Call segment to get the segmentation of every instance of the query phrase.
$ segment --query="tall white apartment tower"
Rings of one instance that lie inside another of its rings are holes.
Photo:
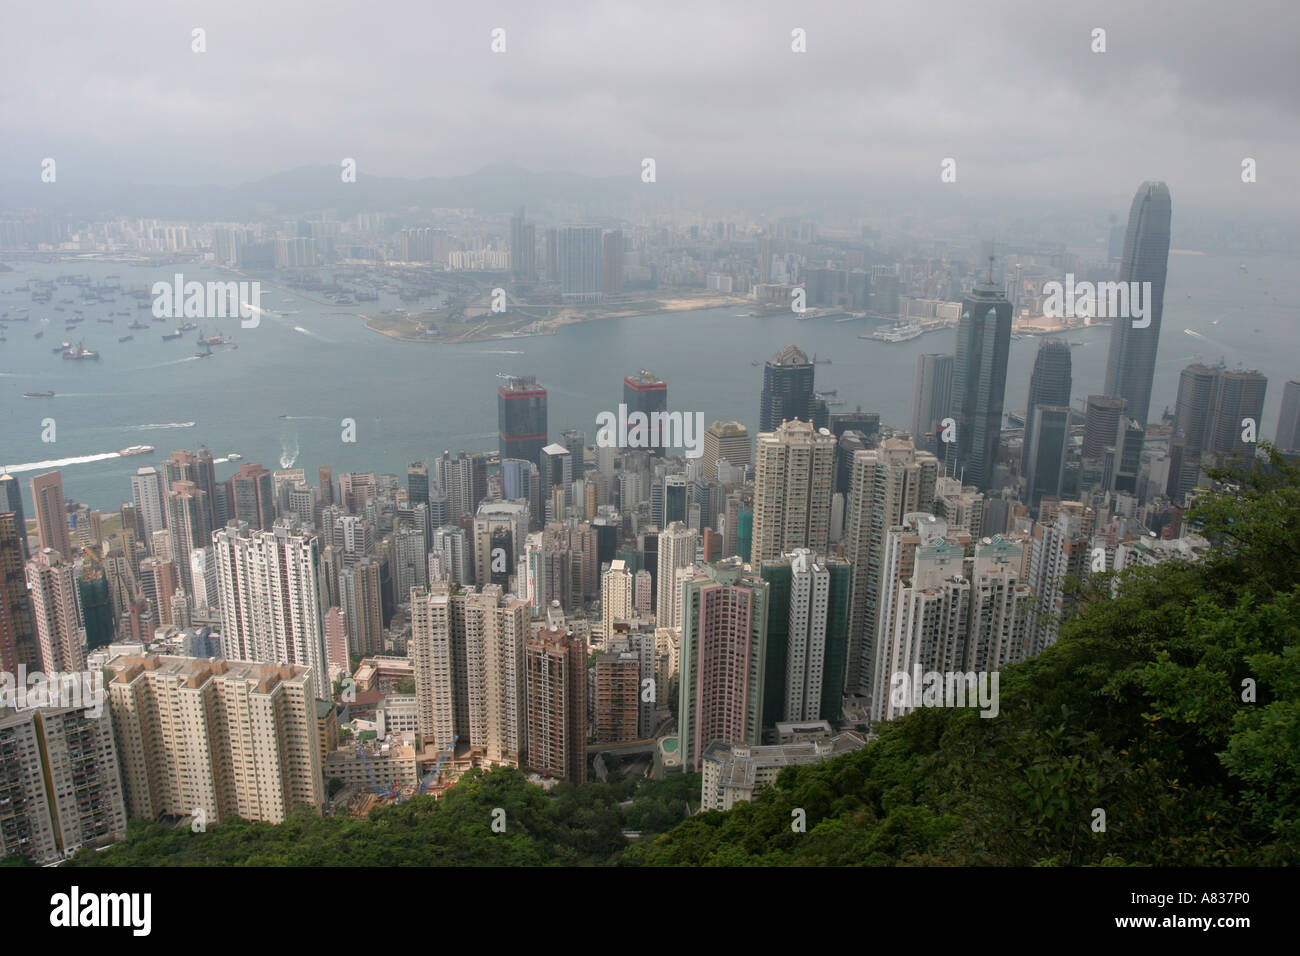
[[[779,558],[781,554],[801,547],[824,553],[829,543],[837,439],[828,430],[815,428],[810,422],[791,420],[783,423],[773,432],[759,433],[757,445],[751,559],[755,563]]]
[[[676,586],[675,573],[678,568],[686,567],[695,561],[697,534],[681,522],[672,522],[658,537],[658,548],[656,622],[660,627],[673,627],[678,625],[677,617],[681,602]]]

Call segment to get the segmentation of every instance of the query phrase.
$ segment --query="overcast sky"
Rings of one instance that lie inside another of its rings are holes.
[[[1300,109],[1300,5],[1293,0],[1204,4],[1148,0],[1066,5],[1052,0],[1023,2],[779,3],[763,0],[576,2],[254,0],[116,0],[112,3],[5,0],[0,56],[5,64],[0,103],[0,183],[39,179],[41,158],[56,157],[60,181],[237,184],[285,170],[355,157],[362,175],[457,176],[494,162],[596,175],[639,175],[641,158],[656,158],[660,183],[761,182],[768,176],[903,191],[938,189],[941,159],[956,158],[959,186],[973,196],[1107,198],[1121,209],[1144,179],[1166,179],[1178,203],[1300,212]],[[1258,183],[1241,184],[1241,160],[1258,160]],[[807,30],[807,54],[791,52],[791,29]],[[490,52],[492,28],[506,29],[506,53]],[[1091,52],[1093,27],[1105,28],[1107,53]],[[191,52],[193,28],[206,29],[206,53]]]

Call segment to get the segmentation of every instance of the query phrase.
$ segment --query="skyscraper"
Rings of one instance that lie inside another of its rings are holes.
[[[529,461],[541,467],[541,449],[547,444],[547,391],[538,385],[534,377],[513,377],[498,388],[499,451],[502,459],[511,458]]]
[[[805,421],[787,421],[769,433],[760,433],[758,438],[754,498],[754,520],[751,559],[756,562],[775,558],[799,548],[809,548],[822,554],[829,545],[831,501],[833,492],[836,439],[827,429],[817,429]]]
[[[770,589],[768,583],[747,570],[738,558],[702,566],[702,570],[683,584],[680,677],[678,719],[683,765],[693,771],[699,770],[704,749],[715,740],[731,743],[757,745],[760,741],[764,705],[765,655]]]
[[[815,367],[804,352],[793,345],[787,345],[765,364],[760,410],[759,433],[775,431],[783,421],[797,419],[811,423],[818,428],[829,427],[829,411],[824,400],[817,398],[814,392]]]
[[[166,529],[165,494],[161,475],[155,467],[146,466],[138,469],[131,479],[132,494],[142,542],[150,547],[154,533]]]
[[[486,762],[518,766],[525,746],[526,711],[524,665],[524,645],[528,635],[528,604],[495,585],[489,585],[476,592],[472,589],[452,598],[453,634],[464,634],[469,732],[469,744]]]
[[[171,535],[173,557],[180,573],[180,584],[187,593],[193,594],[193,586],[191,578],[190,557],[192,551],[206,547],[211,543],[212,529],[209,523],[211,513],[208,505],[207,496],[192,480],[178,480],[173,482],[167,497],[168,519],[168,529]]]
[[[587,682],[586,652],[583,640],[574,636],[555,606],[547,611],[547,624],[525,646],[527,710],[527,763],[530,768],[545,775],[579,784],[586,780]]]
[[[457,735],[455,727],[455,684],[453,674],[451,599],[448,586],[440,583],[427,589],[417,588],[411,595],[411,619],[410,654],[414,662],[418,731],[426,748],[430,746],[439,751],[449,746]]]
[[[748,469],[752,467],[752,454],[751,441],[747,430],[742,423],[733,421],[729,422],[714,421],[705,431],[703,441],[703,452],[701,458],[701,468],[703,476],[707,479],[715,478],[717,462],[722,459],[727,460],[730,464]]]
[[[697,534],[681,522],[672,522],[658,537],[657,581],[659,586],[656,607],[656,622],[658,626],[678,626],[681,622],[676,618],[680,607],[680,598],[675,589],[675,570],[689,566],[696,558]]]
[[[0,672],[16,674],[20,664],[32,671],[40,668],[40,648],[30,595],[26,585],[24,553],[21,542],[23,536],[14,512],[0,512]]]
[[[324,686],[328,672],[321,601],[322,573],[319,536],[303,530],[295,518],[281,518],[269,530],[257,531],[245,522],[233,522],[213,536],[214,559],[216,564],[224,656],[234,659],[306,666]]]
[[[1081,458],[1101,460],[1105,455],[1106,449],[1114,446],[1116,436],[1119,432],[1121,418],[1126,414],[1126,398],[1100,395],[1089,395],[1087,399]]]
[[[1069,432],[1070,409],[1064,405],[1039,405],[1034,406],[1033,431],[1026,433],[1026,448],[1030,449],[1033,457],[1025,463],[1026,495],[1030,507],[1036,507],[1043,497],[1058,497],[1062,494]]]
[[[1162,318],[1170,239],[1171,199],[1168,187],[1162,182],[1144,182],[1138,189],[1131,205],[1119,274],[1119,282],[1151,283],[1149,299],[1143,292],[1149,324],[1141,328],[1135,327],[1132,318],[1116,317],[1112,323],[1104,391],[1107,396],[1127,398],[1126,411],[1130,418],[1142,424],[1147,423]]]
[[[1256,370],[1223,370],[1218,377],[1212,430],[1209,442],[1209,450],[1221,457],[1237,455],[1245,459],[1253,458],[1255,443],[1242,438],[1247,432],[1257,438],[1264,407],[1267,378]]]
[[[31,557],[27,540],[26,522],[20,482],[13,476],[6,473],[0,475],[0,514],[9,513],[14,513],[14,526],[22,556],[24,561]]]
[[[1300,451],[1300,381],[1288,380],[1284,387],[1275,444],[1281,451]]]
[[[599,298],[602,278],[602,236],[600,227],[592,225],[566,225],[559,228],[558,238],[559,278],[562,294],[567,298],[582,301]]]
[[[535,225],[525,219],[525,209],[521,206],[516,211],[511,221],[510,258],[513,278],[530,281],[536,277],[536,244]]]
[[[952,354],[929,353],[918,356],[914,380],[912,434],[915,448],[937,454],[940,450],[938,436],[942,419],[948,415],[951,408],[954,358]]]
[[[1028,475],[1034,455],[1034,440],[1036,408],[1040,405],[1069,407],[1070,401],[1072,362],[1068,342],[1050,339],[1040,342],[1031,376],[1025,416],[1024,441],[1022,448],[1021,475]]]
[[[1011,305],[1000,287],[994,284],[990,260],[989,275],[964,298],[958,327],[953,382],[952,407],[957,430],[957,457],[955,473],[968,485],[985,492],[992,486],[1001,430],[1011,331]]]
[[[628,433],[632,433],[632,422],[630,416],[639,411],[646,417],[646,434],[650,444],[650,454],[660,456],[664,455],[662,428],[656,426],[656,420],[651,417],[657,412],[662,413],[668,410],[667,384],[649,371],[642,369],[635,375],[629,375],[624,380],[623,403],[626,407],[629,420],[627,425]]]
[[[46,674],[80,671],[84,668],[85,658],[86,632],[81,622],[75,565],[50,548],[43,548],[27,563],[26,576],[41,655],[41,665]]]
[[[234,504],[233,520],[246,522],[253,530],[270,529],[275,519],[275,500],[272,473],[257,462],[249,462],[240,465],[238,473],[230,479]]]
[[[73,557],[71,547],[66,509],[60,472],[56,470],[32,478],[30,483],[34,508],[42,549],[51,548],[70,561]]]
[[[611,230],[603,235],[602,274],[601,292],[606,295],[621,294],[623,287],[623,230]]]
[[[876,634],[885,536],[891,527],[901,524],[908,513],[926,511],[932,506],[939,464],[933,454],[916,450],[911,441],[903,439],[886,439],[879,448],[855,452],[850,493],[845,508],[845,556],[852,564],[852,582],[846,692],[869,697],[873,691]]]

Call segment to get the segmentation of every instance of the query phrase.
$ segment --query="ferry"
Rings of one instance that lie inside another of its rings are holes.
[[[231,453],[226,456],[229,461],[238,461],[242,459],[242,455],[238,453]]]
[[[912,340],[922,335],[924,331],[920,325],[915,323],[910,323],[903,325],[897,325],[860,336],[862,337],[890,343],[898,343]]]
[[[22,396],[25,398],[51,398],[55,396],[55,392],[51,391],[43,391],[39,392],[27,392]]]
[[[121,450],[118,454],[124,457],[153,453],[155,450],[153,446],[145,445],[135,445]]]

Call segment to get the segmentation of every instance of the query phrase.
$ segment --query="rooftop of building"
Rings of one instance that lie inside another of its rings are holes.
[[[734,745],[716,741],[709,745],[702,756],[703,761],[720,764],[718,785],[722,787],[754,788],[759,768],[782,767],[812,763],[857,750],[866,744],[863,738],[852,732],[844,732],[826,740],[762,746]]]

